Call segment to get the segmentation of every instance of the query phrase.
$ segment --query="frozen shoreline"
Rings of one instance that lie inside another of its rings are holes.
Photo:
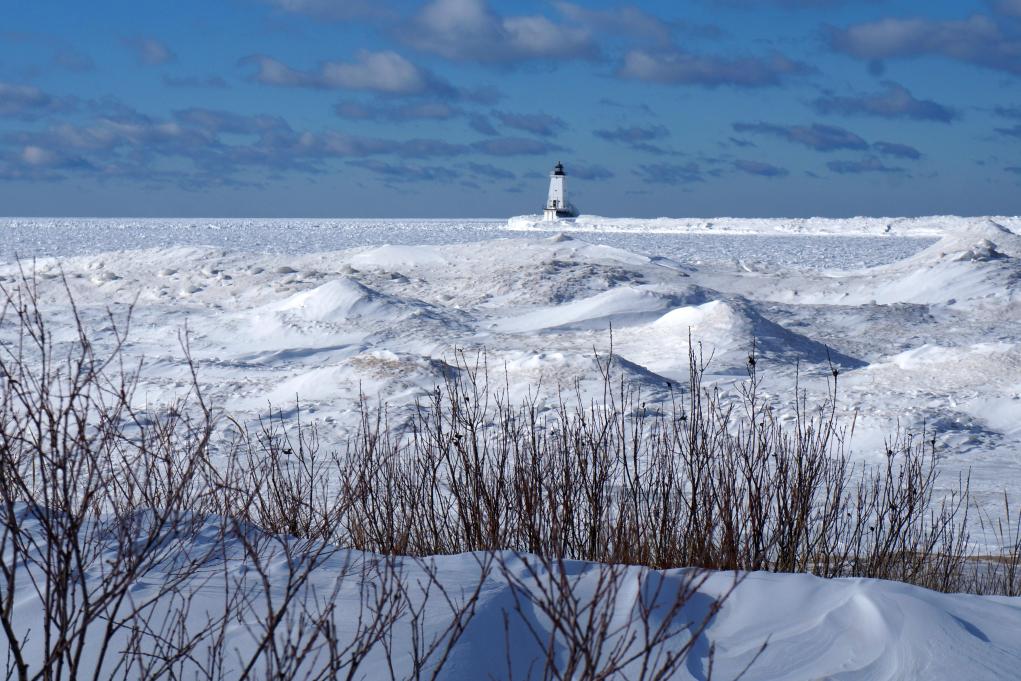
[[[956,216],[930,216],[910,218],[880,217],[828,218],[733,218],[727,217],[705,218],[618,218],[583,214],[576,218],[545,223],[539,215],[516,216],[508,219],[508,229],[516,231],[538,231],[561,230],[567,232],[624,232],[670,234],[729,234],[746,236],[755,235],[840,236],[887,236],[921,238],[938,238],[983,220],[988,220],[1013,228],[1016,232],[1021,226],[1021,216],[962,217]]]

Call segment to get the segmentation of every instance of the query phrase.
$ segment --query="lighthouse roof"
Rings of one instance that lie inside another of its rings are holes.
[[[558,161],[558,162],[555,166],[553,171],[553,175],[561,176],[565,176],[564,167],[562,163]]]

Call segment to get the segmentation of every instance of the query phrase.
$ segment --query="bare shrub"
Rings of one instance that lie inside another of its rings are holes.
[[[973,505],[966,477],[949,493],[939,495],[936,440],[927,433],[897,433],[887,441],[876,465],[852,461],[848,431],[836,418],[838,372],[834,367],[826,396],[811,408],[803,396],[792,399],[793,418],[787,421],[761,398],[756,356],[749,356],[747,383],[736,401],[701,383],[707,366],[691,351],[688,384],[675,387],[671,404],[646,406],[638,389],[612,377],[613,355],[598,359],[604,393],[588,405],[576,391],[550,406],[535,400],[513,405],[500,382],[490,382],[484,355],[469,357],[460,351],[445,382],[421,401],[410,418],[391,424],[387,410],[362,403],[360,426],[342,451],[321,454],[314,426],[277,419],[260,423],[257,438],[238,423],[229,448],[237,479],[220,487],[248,491],[225,512],[258,525],[373,552],[418,556],[500,550],[528,553],[550,560],[569,559],[664,568],[690,567],[747,571],[807,572],[825,577],[865,577],[897,580],[938,590],[1010,593],[1021,587],[1021,534],[1011,528],[1009,507],[1003,520],[982,519],[1000,530],[1002,551],[993,557],[976,554],[967,529]]]
[[[335,529],[334,540],[367,550],[422,554],[508,549],[542,556],[666,568],[693,566],[717,569],[807,572],[826,577],[853,576],[893,579],[945,591],[992,589],[978,584],[967,527],[970,499],[966,478],[951,494],[937,496],[937,451],[931,435],[899,433],[888,441],[879,466],[854,463],[848,451],[848,432],[837,422],[835,406],[838,371],[834,370],[827,398],[813,409],[795,399],[793,421],[785,424],[772,405],[761,402],[754,355],[749,360],[749,379],[737,403],[701,383],[706,368],[692,352],[689,382],[665,410],[646,408],[639,391],[611,379],[612,356],[603,359],[604,397],[586,406],[578,394],[547,409],[535,403],[511,405],[500,388],[491,391],[483,358],[459,355],[458,370],[420,406],[414,418],[400,428],[381,426],[385,415],[363,406],[363,430],[335,461],[335,476],[349,487],[349,509]],[[997,562],[1012,565],[1019,546],[1016,533]]]
[[[105,322],[113,345],[100,353],[70,300],[75,336],[58,343],[43,319],[33,278],[25,276],[16,288],[0,290],[0,621],[6,653],[7,679],[349,679],[386,676],[392,679],[437,679],[476,616],[483,588],[492,588],[494,565],[505,565],[498,511],[492,504],[504,494],[487,493],[489,519],[484,530],[436,511],[448,502],[423,500],[437,485],[402,459],[406,448],[391,439],[385,421],[366,412],[357,447],[341,453],[322,454],[313,425],[268,418],[254,429],[220,418],[193,381],[191,392],[172,404],[137,407],[138,366],[127,364],[124,345],[130,314]],[[598,608],[623,608],[613,625],[649,632],[659,654],[674,666],[700,632],[667,624],[653,630],[654,607],[626,605],[631,594],[609,586],[620,575],[614,566],[591,566],[608,588],[596,601]],[[429,553],[443,553],[464,535],[483,548],[474,555],[474,572],[452,586]],[[431,462],[428,446],[420,462],[438,475],[455,463],[445,455]],[[580,612],[559,614],[557,626],[583,632]],[[478,494],[479,477],[454,490],[467,502]],[[652,655],[653,648],[628,645],[628,662]],[[691,596],[684,589],[673,597],[677,609]],[[418,502],[422,515],[397,505]],[[570,599],[571,585],[563,585],[559,598]],[[372,554],[346,549],[373,546]],[[676,641],[681,652],[662,652]],[[191,368],[186,338],[181,347]],[[474,421],[480,437],[487,426]],[[603,678],[622,677],[611,669]]]
[[[1000,538],[999,552],[977,554],[965,529],[973,505],[966,478],[950,494],[938,495],[936,442],[926,433],[891,437],[879,465],[858,465],[849,456],[847,432],[835,418],[838,374],[834,368],[827,396],[811,408],[797,390],[789,423],[761,397],[756,357],[750,356],[748,381],[736,400],[702,384],[706,362],[692,351],[689,378],[666,405],[646,405],[639,390],[614,377],[613,354],[599,359],[603,395],[586,403],[578,390],[550,405],[534,400],[513,404],[504,385],[490,382],[484,356],[457,355],[456,369],[401,422],[363,401],[358,430],[339,450],[324,451],[315,424],[271,414],[252,426],[220,415],[199,391],[185,336],[181,347],[193,377],[191,392],[169,405],[137,406],[138,365],[129,363],[124,348],[130,314],[106,320],[108,348],[99,353],[68,295],[74,322],[72,339],[58,342],[44,320],[33,278],[25,276],[15,289],[0,289],[0,623],[7,652],[8,679],[322,679],[345,678],[438,679],[465,636],[470,637],[485,594],[499,587],[508,590],[501,614],[507,653],[506,679],[665,679],[690,659],[711,674],[712,652],[706,629],[730,591],[712,599],[701,590],[710,569],[733,570],[735,586],[748,570],[766,570],[893,579],[945,591],[1021,594],[1021,534],[1006,503],[1003,519],[981,518]],[[446,580],[438,555],[472,554],[474,570],[454,587]],[[511,651],[514,636],[534,653],[521,659]]]

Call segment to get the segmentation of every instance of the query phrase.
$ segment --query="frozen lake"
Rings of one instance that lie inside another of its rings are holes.
[[[245,252],[296,255],[382,245],[441,245],[522,237],[522,232],[508,229],[507,220],[360,220],[118,219],[9,219],[0,219],[0,261],[53,256],[67,257],[122,250],[195,246],[222,248],[231,253]],[[768,235],[620,231],[616,232],[585,232],[585,240],[631,251],[693,263],[725,263],[739,261],[788,267],[850,269],[882,265],[909,257],[936,240],[930,237]],[[532,230],[528,234],[545,238],[562,230]]]

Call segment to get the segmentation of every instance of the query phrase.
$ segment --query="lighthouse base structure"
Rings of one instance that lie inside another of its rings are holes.
[[[573,210],[568,210],[552,208],[544,208],[543,220],[546,222],[553,222],[564,219],[572,219],[577,217],[578,213]]]

